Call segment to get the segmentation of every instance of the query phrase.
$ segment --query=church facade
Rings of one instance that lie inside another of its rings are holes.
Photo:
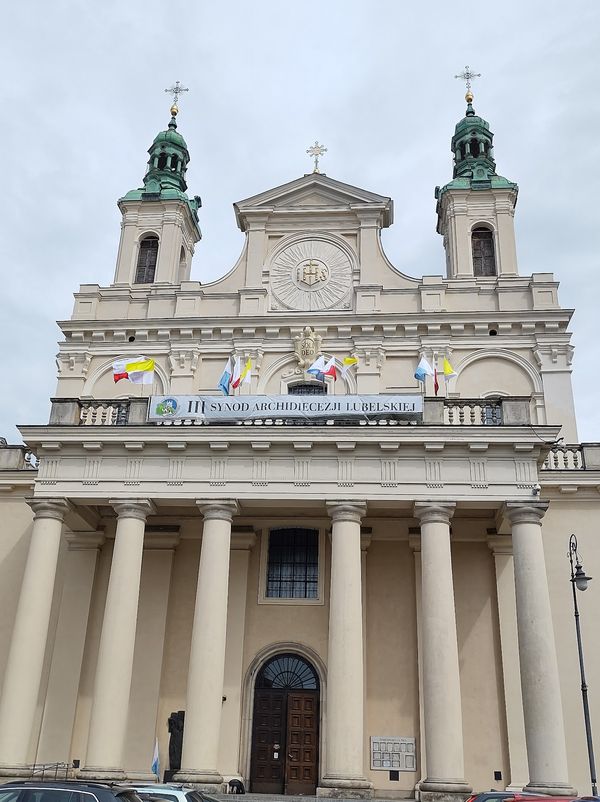
[[[575,531],[589,571],[600,558],[594,525],[600,513],[600,445],[578,443],[571,384],[570,310],[561,309],[553,274],[518,266],[513,222],[518,186],[497,173],[489,124],[474,112],[471,93],[453,138],[454,178],[436,191],[437,225],[446,254],[445,275],[406,276],[394,268],[381,247],[381,230],[393,223],[393,200],[314,172],[233,205],[246,242],[239,260],[224,278],[205,284],[191,277],[192,256],[199,239],[199,198],[187,194],[188,147],[177,128],[175,105],[168,128],[154,139],[143,185],[118,200],[123,219],[114,280],[110,286],[82,285],[70,320],[62,322],[57,385],[48,425],[20,427],[31,461],[22,447],[0,447],[0,677],[0,776],[29,776],[33,764],[68,762],[82,778],[149,780],[156,738],[163,771],[213,791],[235,777],[253,792],[355,797],[463,798],[473,789],[527,787],[556,794],[587,789],[588,778],[566,544]],[[589,677],[600,676],[600,650],[592,629],[594,585],[581,602]],[[114,379],[114,364],[153,360],[152,386]],[[226,377],[227,396],[218,389],[228,363],[249,367],[243,379]],[[414,378],[420,359],[448,375]],[[338,365],[337,371],[308,370],[320,360]],[[600,690],[596,690],[591,719],[600,715]]]

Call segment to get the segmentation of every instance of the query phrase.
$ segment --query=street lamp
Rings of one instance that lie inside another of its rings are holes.
[[[569,540],[569,550],[568,554],[570,562],[572,590],[580,671],[582,699],[587,745],[592,791],[592,795],[597,796],[598,792],[589,708],[587,686],[585,676],[583,651],[579,618],[579,613],[576,590],[585,591],[592,577],[587,576],[583,569],[577,549],[577,538],[573,533]]]

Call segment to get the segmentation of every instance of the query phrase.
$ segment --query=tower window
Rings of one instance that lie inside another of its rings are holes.
[[[161,153],[158,160],[158,168],[159,170],[163,170],[166,168],[167,164],[167,156],[165,153]]]
[[[495,259],[493,232],[486,228],[481,227],[473,229],[472,236],[472,254],[474,275],[477,277],[484,277],[497,275]]]
[[[157,236],[148,236],[141,241],[139,250],[134,284],[148,284],[153,283],[155,276],[159,241]]]

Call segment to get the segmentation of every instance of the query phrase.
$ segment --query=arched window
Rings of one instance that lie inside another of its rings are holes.
[[[179,163],[178,159],[176,155],[172,155],[171,158],[171,169],[173,172],[177,172],[178,170]]]
[[[306,382],[288,385],[287,392],[292,395],[323,395],[327,394],[327,389],[324,382]]]
[[[179,269],[178,274],[178,278],[179,282],[186,280],[187,276],[187,262],[186,253],[184,248],[182,245],[180,252]]]
[[[294,654],[282,654],[271,659],[262,668],[257,678],[255,688],[260,689],[306,690],[319,690],[319,679],[314,669],[304,658]]]
[[[159,170],[163,170],[166,169],[167,163],[167,156],[165,153],[161,153],[158,160],[158,165],[157,165]]]
[[[481,227],[473,229],[471,238],[472,242],[472,252],[474,275],[478,277],[494,276],[497,275],[495,259],[495,255],[493,233],[490,229]]]
[[[139,284],[148,284],[153,283],[155,276],[159,241],[157,236],[147,236],[140,243],[134,283]]]

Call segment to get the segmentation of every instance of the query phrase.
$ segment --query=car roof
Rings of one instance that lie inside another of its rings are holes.
[[[81,791],[96,789],[102,789],[118,793],[125,791],[136,791],[135,787],[129,784],[112,784],[90,781],[82,781],[66,779],[64,780],[37,780],[31,779],[29,780],[17,780],[1,784],[0,788],[21,787],[64,788],[68,788]]]

